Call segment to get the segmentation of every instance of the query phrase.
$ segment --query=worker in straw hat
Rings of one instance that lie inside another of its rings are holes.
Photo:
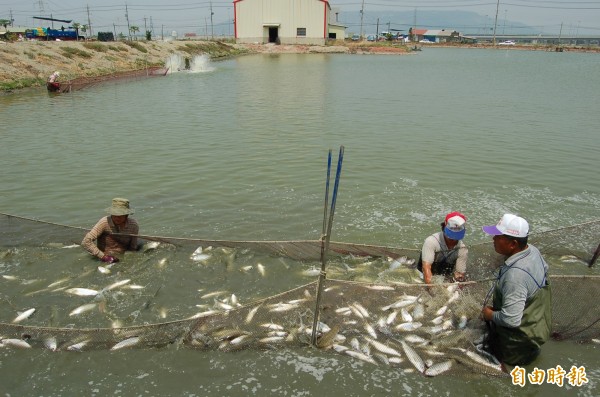
[[[111,207],[105,209],[109,215],[100,219],[96,224],[85,236],[81,244],[89,253],[107,263],[114,263],[119,261],[117,255],[123,254],[126,250],[137,250],[138,246],[137,236],[139,229],[138,222],[128,216],[135,212],[130,206],[129,200],[122,198],[113,198]]]
[[[552,303],[550,286],[548,280],[548,266],[537,248],[528,243],[529,226],[526,220],[513,214],[505,214],[496,225],[483,226],[483,232],[493,236],[494,250],[505,257],[504,264],[500,267],[496,282],[493,288],[492,306],[483,305],[482,318],[489,323],[490,331],[488,342],[490,351],[502,362],[512,365],[528,365],[539,355],[541,345],[547,341],[550,335]]]
[[[466,218],[461,212],[450,212],[445,217],[444,221],[440,225],[442,230],[429,236],[425,241],[422,248],[421,254],[417,263],[417,269],[422,273],[425,283],[431,284],[433,275],[442,275],[451,280],[456,281],[464,281],[466,274],[466,266],[468,250],[462,241],[466,232]]]
[[[53,83],[57,81],[60,76],[60,72],[58,71],[56,71],[50,75],[48,79],[48,82]]]

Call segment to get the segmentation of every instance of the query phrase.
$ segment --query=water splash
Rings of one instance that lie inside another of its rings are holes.
[[[211,64],[208,55],[198,55],[191,58],[183,56],[179,54],[173,54],[166,60],[165,64],[169,69],[169,73],[184,72],[193,73],[197,73],[210,72],[216,69]]]

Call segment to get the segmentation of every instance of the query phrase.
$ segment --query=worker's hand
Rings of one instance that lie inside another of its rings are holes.
[[[108,255],[104,255],[101,259],[102,262],[109,263],[114,263],[119,262],[119,259],[115,257]]]
[[[482,320],[489,321],[491,321],[493,316],[494,311],[493,311],[492,307],[488,306],[485,306],[482,310],[481,316]]]

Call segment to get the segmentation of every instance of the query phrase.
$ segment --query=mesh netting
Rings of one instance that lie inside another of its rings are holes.
[[[119,72],[108,75],[85,77],[81,77],[69,80],[59,81],[59,91],[64,93],[92,87],[103,83],[117,81],[138,79],[138,78],[158,76],[163,76],[167,74],[168,70],[167,68],[159,67],[148,67],[148,68]]]
[[[0,272],[7,284],[21,276],[17,294],[0,296],[6,303],[0,309],[0,336],[5,344],[26,342],[30,345],[62,350],[108,349],[176,346],[207,350],[269,349],[311,345],[313,320],[317,314],[316,347],[377,365],[392,365],[406,371],[418,371],[433,376],[446,372],[503,374],[497,362],[478,347],[486,334],[485,324],[479,319],[481,308],[493,284],[493,271],[501,261],[489,243],[469,246],[469,281],[464,283],[442,283],[424,286],[412,264],[420,250],[332,242],[318,311],[316,305],[321,241],[317,240],[287,241],[231,241],[144,236],[147,243],[128,269],[122,269],[109,281],[95,269],[98,264],[79,248],[69,258],[81,272],[75,277],[73,267],[56,274],[67,248],[79,243],[87,230],[2,214],[0,218]],[[540,248],[553,273],[550,278],[553,290],[553,338],[587,342],[600,337],[600,307],[582,302],[593,302],[600,297],[600,278],[588,264],[598,244],[600,220],[582,225],[532,235],[530,242]],[[190,269],[189,263],[200,264],[202,271],[212,271],[221,284],[205,285],[191,297],[186,291],[200,284],[194,282],[198,268]],[[18,323],[9,323],[16,310],[42,306],[52,298],[58,308],[42,311]],[[179,304],[170,313],[181,320],[166,322],[155,321],[166,317],[157,302],[162,298]],[[182,277],[172,289],[158,281],[167,270]],[[232,286],[245,295],[246,303],[242,304],[224,285]],[[281,269],[276,284],[260,282]],[[298,287],[298,280],[291,272],[313,281]],[[85,297],[75,305],[70,299],[80,293]],[[44,268],[30,268],[44,262]]]

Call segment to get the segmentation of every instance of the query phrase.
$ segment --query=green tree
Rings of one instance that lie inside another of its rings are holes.
[[[147,41],[151,41],[152,32],[150,30],[146,30],[146,39]]]
[[[79,23],[73,23],[72,25],[73,29],[75,29],[76,30],[77,40],[79,39],[79,29],[80,29],[82,25]]]
[[[81,27],[81,31],[84,33],[86,33],[89,28],[89,26],[87,25],[82,25]]]
[[[138,26],[130,26],[129,30],[131,35],[133,35],[135,38],[135,33],[139,32],[139,30],[140,30]]]
[[[7,30],[7,26],[11,24],[11,20],[4,19],[0,19],[0,26],[3,26],[5,30],[6,28]]]

